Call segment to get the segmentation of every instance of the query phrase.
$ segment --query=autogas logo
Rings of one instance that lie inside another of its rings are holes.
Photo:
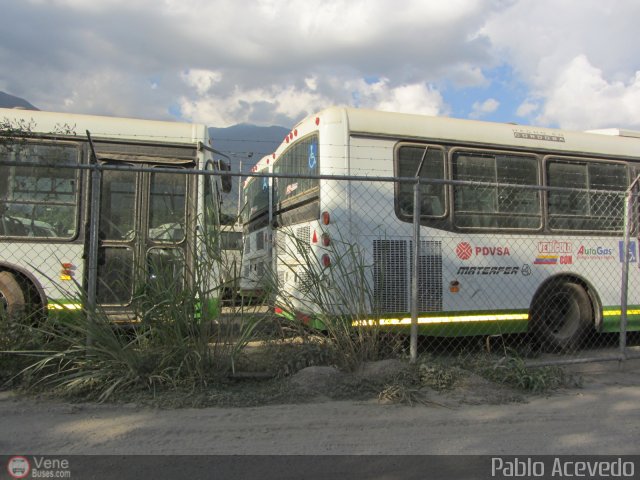
[[[468,242],[460,242],[456,247],[455,251],[458,258],[462,260],[467,260],[474,256],[479,257],[510,256],[510,251],[508,246],[495,246],[477,245],[473,246]]]
[[[577,258],[583,260],[610,260],[615,259],[614,252],[613,248],[606,246],[590,246],[580,245],[577,251]]]

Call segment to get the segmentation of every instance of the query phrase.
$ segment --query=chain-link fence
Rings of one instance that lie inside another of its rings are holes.
[[[255,322],[256,303],[283,325],[301,325],[328,334],[343,349],[366,344],[369,358],[382,351],[411,356],[429,354],[458,357],[478,352],[513,352],[540,364],[622,359],[634,354],[635,332],[640,326],[637,182],[630,191],[529,186],[518,183],[516,175],[507,183],[379,177],[299,177],[291,175],[250,174],[272,187],[265,210],[255,214],[242,207],[243,238],[225,250],[219,227],[214,233],[202,220],[196,195],[215,173],[184,169],[95,167],[91,170],[46,169],[46,174],[25,172],[16,184],[1,184],[0,288],[3,316],[14,316],[20,311],[82,310],[89,304],[116,315],[142,298],[149,300],[128,319],[147,319],[149,312],[172,312],[166,304],[185,301],[169,294],[191,285],[196,305],[187,313],[199,319],[215,310],[205,306],[203,296],[226,296],[221,315],[246,333],[246,322]],[[92,192],[77,187],[88,183],[94,174]],[[216,195],[201,197],[213,207]],[[155,297],[150,294],[149,283],[155,285]],[[171,281],[158,280],[163,271]],[[212,262],[198,265],[205,256]]]
[[[259,228],[246,228],[245,263],[253,265],[243,273],[258,272],[273,294],[269,304],[284,315],[326,329],[332,321],[348,322],[355,331],[370,330],[403,342],[412,357],[427,352],[462,357],[478,351],[508,352],[528,358],[531,364],[571,363],[599,360],[620,360],[634,354],[635,331],[640,325],[639,299],[633,287],[640,279],[636,225],[630,220],[630,239],[625,250],[624,222],[625,200],[638,197],[624,192],[624,185],[614,190],[528,186],[516,183],[502,183],[391,178],[326,177],[316,184],[290,176],[275,174],[270,221]],[[277,194],[289,189],[303,189],[294,202]],[[623,279],[629,274],[629,289]]]

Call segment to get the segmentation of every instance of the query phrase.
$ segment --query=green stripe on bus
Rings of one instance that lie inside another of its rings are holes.
[[[602,332],[610,333],[619,332],[620,330],[621,317],[622,313],[620,306],[609,306],[603,308],[602,328],[601,329]],[[640,331],[640,305],[629,305],[627,309],[627,331]]]

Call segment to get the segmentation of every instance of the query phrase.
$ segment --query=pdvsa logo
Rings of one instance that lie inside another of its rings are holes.
[[[456,254],[460,259],[465,260],[469,259],[472,255],[473,251],[472,246],[467,242],[462,242],[457,245],[456,250]]]
[[[31,470],[31,467],[26,457],[20,456],[15,456],[10,458],[7,464],[7,470],[11,478],[19,479],[26,478],[29,474]]]
[[[510,251],[508,246],[473,246],[467,242],[461,242],[456,247],[456,256],[462,260],[467,260],[473,256],[480,257],[506,256],[510,256]]]

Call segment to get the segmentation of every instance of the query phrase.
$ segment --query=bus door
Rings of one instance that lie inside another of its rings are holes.
[[[142,319],[142,314],[159,303],[165,302],[184,288],[184,272],[191,253],[187,248],[187,208],[189,185],[193,180],[176,168],[176,173],[167,172],[165,168],[162,172],[110,170],[104,170],[102,175],[99,239],[97,302],[113,320],[129,321]],[[154,165],[135,163],[137,167],[154,167]],[[132,167],[135,165],[118,162],[118,165]]]

